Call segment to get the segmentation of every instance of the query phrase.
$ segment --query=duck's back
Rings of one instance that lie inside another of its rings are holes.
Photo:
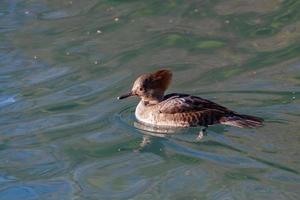
[[[137,107],[136,112],[136,118],[140,121],[147,124],[158,126],[187,127],[192,126],[206,126],[220,123],[234,126],[243,127],[254,127],[262,125],[262,120],[258,118],[251,116],[245,115],[241,115],[211,101],[195,96],[184,94],[171,93],[171,94],[165,95],[163,101],[157,104],[153,105],[147,105],[146,103],[141,101]]]

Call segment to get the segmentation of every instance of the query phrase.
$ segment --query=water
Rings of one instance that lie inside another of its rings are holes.
[[[299,0],[203,1],[191,1],[171,0],[165,1],[75,0],[69,1],[47,0],[1,0],[0,5],[0,155],[0,200],[29,199],[216,199],[299,199],[300,175],[299,151],[300,69],[300,4]],[[173,134],[156,134],[135,125],[133,112],[138,99],[117,101],[115,97],[129,90],[134,79],[140,74],[153,71],[163,67],[170,68],[174,74],[174,81],[169,91],[195,94],[210,99],[240,112],[260,116],[266,120],[265,126],[258,129],[241,129],[224,126],[209,127],[207,136],[200,141],[195,140],[199,130],[195,128],[180,130]]]

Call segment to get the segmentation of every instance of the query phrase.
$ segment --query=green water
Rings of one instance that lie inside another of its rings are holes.
[[[198,1],[168,0],[164,1],[112,0],[26,0],[0,0],[0,200],[65,199],[214,199],[218,200],[271,199],[299,199],[300,177],[299,147],[300,141],[300,0],[228,0]],[[166,66],[174,72],[174,80],[168,92],[189,93],[207,98],[240,112],[263,117],[266,121],[265,126],[258,129],[241,129],[224,126],[209,127],[207,136],[200,141],[195,140],[199,129],[192,128],[178,131],[165,137],[149,136],[149,132],[134,126],[134,109],[138,101],[134,98],[122,101],[115,100],[117,96],[129,90],[134,79],[140,74],[156,70]]]

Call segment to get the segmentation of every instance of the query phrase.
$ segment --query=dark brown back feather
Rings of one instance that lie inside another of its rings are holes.
[[[218,104],[208,100],[199,97],[186,94],[171,93],[173,94],[164,95],[164,100],[160,103],[162,103],[162,107],[160,108],[160,112],[162,113],[175,114],[173,113],[191,112],[209,110],[214,110],[219,111],[225,114],[226,113],[230,113],[234,112]]]
[[[198,125],[205,126],[214,124],[219,123],[238,127],[243,128],[250,128],[259,127],[263,125],[263,119],[249,115],[245,115],[239,114],[229,109],[211,101],[196,96],[192,96],[187,94],[181,94],[173,93],[164,96],[164,100],[160,103],[161,105],[159,112],[167,114],[186,113],[186,114],[190,113],[191,117],[197,118],[198,122],[197,123]]]

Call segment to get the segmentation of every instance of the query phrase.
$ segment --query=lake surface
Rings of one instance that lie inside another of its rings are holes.
[[[289,199],[299,199],[300,193],[300,14],[300,0],[259,0],[197,1],[169,0],[165,1],[111,0],[0,0],[0,200],[71,199],[213,199],[219,200],[270,199],[282,200]],[[115,97],[128,91],[137,75],[168,67],[174,74],[174,80],[168,92],[191,93],[214,101],[239,112],[265,118],[265,126],[258,129],[242,129],[225,126],[213,126],[208,129],[208,135],[199,141],[195,140],[200,129],[195,128],[180,130],[173,134],[156,134],[135,125],[134,110],[138,100],[134,98],[118,101]]]

